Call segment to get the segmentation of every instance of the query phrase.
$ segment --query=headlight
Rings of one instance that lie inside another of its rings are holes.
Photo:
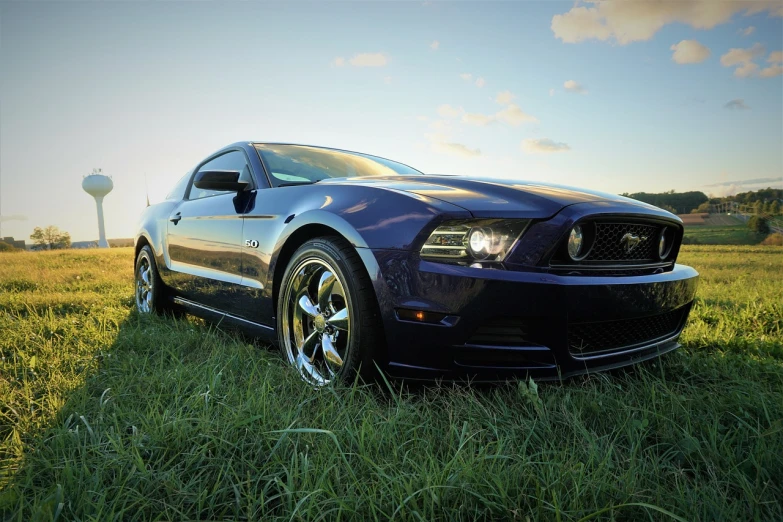
[[[583,253],[584,237],[582,229],[580,225],[575,225],[572,229],[569,236],[567,245],[568,253],[572,260],[577,261],[581,258]]]
[[[423,258],[470,262],[474,261],[499,262],[503,260],[529,223],[529,220],[510,219],[486,219],[482,220],[458,220],[445,222],[432,233],[423,246],[420,253]]]

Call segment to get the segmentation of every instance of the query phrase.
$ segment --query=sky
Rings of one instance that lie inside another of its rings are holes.
[[[329,146],[379,155],[406,163],[428,173],[449,173],[554,182],[615,193],[701,190],[714,196],[783,185],[783,1],[605,2],[518,1],[514,2],[194,2],[0,2],[0,235],[27,239],[35,226],[57,225],[76,241],[98,239],[94,200],[81,189],[82,177],[98,167],[113,178],[114,190],[104,200],[108,238],[132,237],[145,201],[145,177],[151,202],[160,201],[177,180],[205,156],[235,141],[277,141]]]

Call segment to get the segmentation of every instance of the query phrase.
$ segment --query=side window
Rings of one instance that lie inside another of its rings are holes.
[[[240,181],[247,181],[252,187],[253,183],[250,169],[243,151],[230,151],[211,160],[200,167],[197,172],[209,170],[231,170],[240,172]],[[191,186],[188,199],[192,200],[221,194],[225,194],[229,192],[201,189]]]
[[[183,199],[189,182],[193,171],[191,170],[180,179],[166,197],[167,200],[179,200]]]

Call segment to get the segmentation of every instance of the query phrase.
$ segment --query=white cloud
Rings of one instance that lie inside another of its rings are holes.
[[[385,66],[388,62],[387,56],[382,53],[360,53],[353,56],[349,61],[352,66],[359,67],[380,67]]]
[[[477,148],[474,149],[460,143],[450,142],[433,142],[433,149],[438,152],[455,155],[468,158],[472,157],[481,156],[481,151]]]
[[[436,40],[430,44],[430,48],[433,50],[438,50],[440,45],[440,42]]]
[[[685,24],[697,29],[711,29],[716,26],[728,22],[736,13],[752,14],[766,12],[775,16],[783,16],[783,4],[778,0],[763,0],[752,2],[741,0],[726,0],[660,1],[643,0],[629,1],[609,1],[587,0],[577,4],[565,13],[553,16],[551,23],[551,28],[555,36],[566,43],[578,43],[586,40],[615,41],[622,45],[634,42],[650,40],[666,24],[679,23]]]
[[[720,61],[723,66],[729,67],[745,63],[751,61],[765,52],[764,46],[757,42],[753,47],[747,49],[737,48],[731,48],[726,54],[722,55]]]
[[[728,52],[721,56],[720,61],[724,67],[736,67],[734,75],[738,77],[746,77],[753,76],[758,69],[758,65],[753,61],[758,57],[764,54],[765,50],[764,46],[757,42],[750,48],[745,49],[741,48],[731,48]]]
[[[769,54],[766,62],[774,64],[761,70],[759,76],[766,78],[772,78],[783,74],[783,51],[774,51]]]
[[[479,156],[482,154],[479,148],[472,148],[466,145],[448,140],[448,136],[436,133],[437,134],[427,134],[426,137],[430,142],[432,150],[438,153],[459,156],[459,157],[468,158]]]
[[[695,40],[683,40],[678,43],[671,46],[670,50],[674,51],[672,59],[675,63],[682,64],[691,64],[700,63],[706,60],[711,54],[710,49]]]
[[[434,120],[429,123],[429,128],[434,131],[439,135],[443,135],[451,133],[453,129],[451,122],[446,120]]]
[[[27,216],[19,214],[16,214],[12,215],[0,216],[0,222],[21,221],[25,221],[28,219]]]
[[[757,71],[759,67],[756,63],[751,62],[747,62],[735,69],[734,74],[737,77],[743,78],[752,76]]]
[[[495,119],[513,126],[517,126],[526,122],[538,122],[537,118],[522,111],[516,104],[511,103],[495,115]]]
[[[536,117],[524,112],[520,107],[510,101],[515,97],[512,93],[506,91],[499,94],[496,100],[500,103],[505,104],[503,108],[494,114],[470,113],[465,112],[462,107],[455,107],[445,104],[438,107],[438,113],[442,118],[453,119],[461,116],[461,122],[467,125],[478,126],[486,126],[495,123],[502,123],[513,126],[518,126],[524,123],[530,122],[534,123],[539,121]]]
[[[723,197],[743,192],[753,191],[769,187],[776,188],[783,188],[783,181],[780,177],[774,178],[771,177],[767,178],[758,178],[745,180],[729,181],[706,185],[705,187],[715,188],[707,192],[710,197]]]
[[[345,65],[345,58],[341,57],[336,57],[333,61],[333,65],[339,67],[341,67]]]
[[[498,93],[495,99],[496,102],[502,105],[506,105],[512,102],[516,97],[514,94],[507,90]]]
[[[571,149],[567,143],[557,142],[547,138],[537,139],[530,139],[524,139],[521,144],[521,148],[524,152],[533,154],[542,153],[550,153],[565,152]]]
[[[452,106],[448,104],[443,104],[438,107],[438,114],[443,117],[448,118],[455,118],[459,116],[464,112],[462,108],[457,108]]]
[[[726,103],[724,106],[725,109],[734,110],[748,110],[751,108],[745,104],[743,99],[733,99]]]
[[[740,33],[744,36],[748,36],[752,35],[755,31],[755,27],[754,26],[750,26],[748,27],[740,30]]]
[[[472,74],[470,73],[463,73],[459,75],[461,76],[459,77],[466,81],[471,81],[472,79]]]
[[[387,76],[383,78],[384,82],[384,83],[388,85],[392,83],[392,79],[394,79],[390,76]]]
[[[486,83],[485,79],[481,77],[480,77],[476,79],[475,84],[477,87],[482,88]]]
[[[465,113],[462,117],[462,121],[467,124],[471,125],[482,126],[486,126],[494,121],[494,116],[486,115],[478,113]]]
[[[783,75],[783,65],[774,65],[763,69],[759,72],[759,76],[763,78],[770,78],[778,76]]]
[[[586,94],[588,92],[584,86],[573,80],[565,81],[563,85],[566,91],[574,93],[582,94]]]
[[[555,89],[554,88],[550,88],[549,91],[549,95],[550,97],[554,96],[555,92]]]

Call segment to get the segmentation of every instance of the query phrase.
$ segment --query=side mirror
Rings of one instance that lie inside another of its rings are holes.
[[[197,172],[193,183],[196,188],[206,190],[224,191],[233,192],[240,192],[245,190],[249,183],[245,181],[239,181],[240,175],[240,171],[218,170],[212,171],[201,171]]]

